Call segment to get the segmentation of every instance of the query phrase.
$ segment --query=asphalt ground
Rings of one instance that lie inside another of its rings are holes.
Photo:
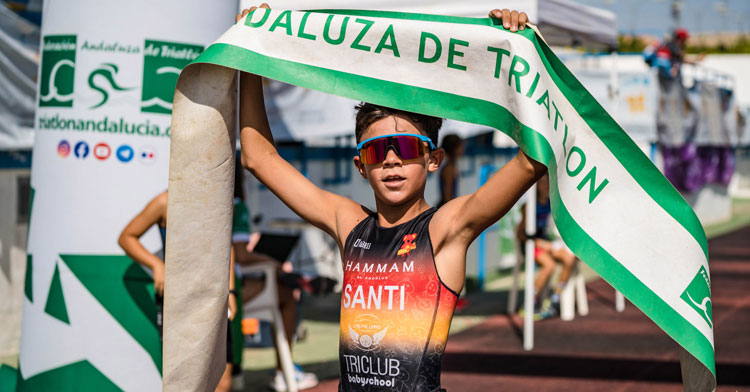
[[[480,296],[470,296],[473,304],[462,313],[494,313],[479,324],[452,335],[449,339],[443,363],[442,384],[449,391],[609,391],[682,391],[677,344],[640,311],[628,302],[624,311],[619,314],[615,309],[613,288],[599,278],[586,284],[590,311],[589,315],[566,322],[556,318],[535,323],[535,349],[525,352],[522,347],[522,320],[517,316],[504,315],[505,293],[484,293]],[[750,391],[750,226],[740,229],[709,240],[709,254],[711,275],[718,391]],[[336,391],[338,381],[334,376],[309,391],[321,392]]]

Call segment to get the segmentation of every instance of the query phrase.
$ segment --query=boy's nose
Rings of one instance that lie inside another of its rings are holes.
[[[383,165],[386,166],[400,165],[401,163],[401,159],[396,152],[395,148],[393,146],[389,146],[387,150],[385,160],[383,161]]]

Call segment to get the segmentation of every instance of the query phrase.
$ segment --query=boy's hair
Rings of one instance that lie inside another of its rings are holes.
[[[438,143],[438,134],[443,122],[442,118],[435,117],[382,106],[364,102],[362,102],[354,107],[357,111],[356,116],[355,134],[357,143],[361,142],[362,136],[367,128],[379,120],[394,115],[401,115],[406,117],[421,128],[436,146]]]

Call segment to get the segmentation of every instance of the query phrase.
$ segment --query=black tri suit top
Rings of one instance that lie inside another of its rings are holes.
[[[347,237],[343,257],[344,274],[341,307],[339,354],[341,377],[338,391],[440,391],[441,362],[456,301],[459,296],[441,282],[437,273],[428,227],[436,209],[431,208],[410,221],[390,228],[380,227],[377,222],[377,214],[373,214],[358,224]]]

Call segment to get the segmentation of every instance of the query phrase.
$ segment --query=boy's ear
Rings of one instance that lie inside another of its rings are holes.
[[[360,174],[364,179],[367,179],[367,176],[366,171],[364,165],[361,161],[359,156],[355,156],[353,159],[353,162],[355,166]]]
[[[440,165],[445,157],[445,150],[441,147],[430,152],[427,168],[429,172],[433,172],[437,171]]]

